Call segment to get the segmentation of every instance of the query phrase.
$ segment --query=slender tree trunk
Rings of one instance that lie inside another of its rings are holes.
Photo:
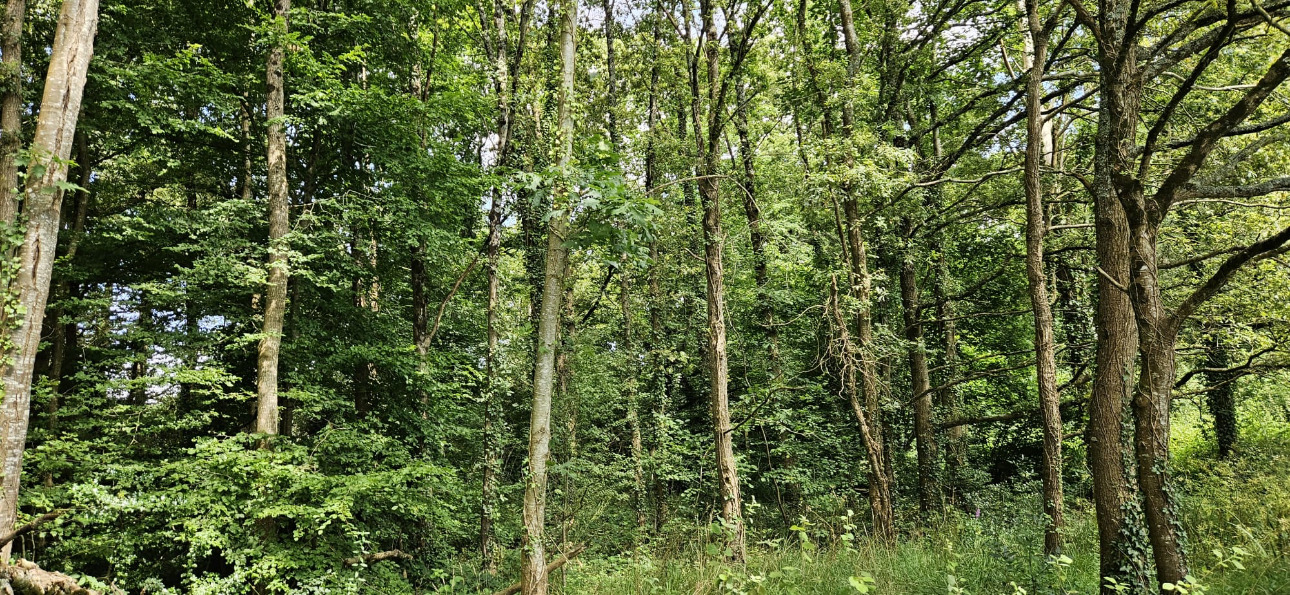
[[[871,483],[870,489],[888,490],[877,501],[890,505],[893,501],[890,491],[894,483],[894,471],[891,466],[890,453],[885,447],[885,426],[881,400],[880,384],[874,354],[872,308],[872,281],[868,266],[867,243],[864,236],[858,200],[851,184],[844,181],[841,186],[845,229],[839,221],[839,234],[843,234],[844,258],[848,261],[850,272],[850,291],[858,304],[855,319],[859,358],[858,367],[869,427],[867,434],[874,444],[865,448],[872,448],[882,454],[882,472],[886,481]],[[862,49],[855,29],[853,8],[850,0],[839,0],[839,11],[844,43],[848,55],[847,72],[848,85],[853,84],[862,60]],[[848,137],[854,134],[855,118],[853,102],[847,101],[842,105],[843,134]],[[880,527],[876,524],[876,532],[889,541],[894,541],[894,527]],[[873,511],[875,520],[894,518],[893,510]],[[815,69],[807,59],[813,82],[822,101],[823,93],[816,81]],[[826,111],[823,120],[824,136],[831,134],[830,117]],[[848,151],[842,159],[848,168],[854,167],[854,155]],[[804,29],[805,3],[799,5],[799,28]]]
[[[284,116],[285,101],[283,72],[284,44],[279,41],[270,49],[267,64],[266,84],[267,92],[266,114],[267,126],[267,164],[269,239],[269,253],[263,327],[263,337],[260,342],[257,369],[257,410],[256,433],[274,435],[279,432],[278,391],[278,365],[287,295],[288,265],[288,249],[284,238],[289,233],[288,189]],[[291,0],[274,0],[274,17],[277,34],[286,35]]]
[[[10,296],[26,315],[21,321],[7,321],[14,329],[10,337],[11,362],[4,368],[4,396],[0,414],[0,472],[3,476],[3,498],[0,502],[0,530],[12,529],[16,517],[22,458],[29,421],[32,374],[40,340],[44,311],[48,299],[59,230],[63,193],[57,186],[66,180],[67,162],[74,144],[74,136],[98,21],[98,0],[64,0],[51,53],[38,121],[31,149],[33,164],[43,167],[28,170],[41,173],[26,177],[24,196],[27,225],[23,243],[18,251],[19,270],[10,287]],[[11,543],[0,549],[0,559],[9,557]]]
[[[1227,459],[1231,454],[1238,436],[1235,397],[1235,383],[1237,373],[1225,370],[1231,365],[1231,346],[1223,335],[1227,329],[1219,328],[1214,330],[1203,365],[1209,371],[1204,372],[1205,384],[1208,389],[1207,404],[1214,421],[1214,430],[1218,455],[1219,459]]]
[[[1062,469],[1062,440],[1063,428],[1060,410],[1060,398],[1057,388],[1053,320],[1048,299],[1047,278],[1044,269],[1044,238],[1046,231],[1044,212],[1041,166],[1045,161],[1045,140],[1042,78],[1044,74],[1048,40],[1038,13],[1038,0],[1021,0],[1026,15],[1028,71],[1026,89],[1027,143],[1024,168],[1024,185],[1027,219],[1025,231],[1026,269],[1034,321],[1034,346],[1036,354],[1036,375],[1042,424],[1043,459],[1041,473],[1044,511],[1049,518],[1045,533],[1044,552],[1048,555],[1059,555],[1062,547],[1063,511]]]
[[[703,214],[702,219],[706,288],[708,340],[707,344],[710,387],[709,399],[714,431],[717,476],[722,509],[722,519],[728,529],[728,547],[734,559],[743,560],[745,553],[745,535],[739,477],[733,449],[733,429],[730,416],[728,394],[728,362],[723,253],[725,235],[722,228],[719,180],[715,177],[720,173],[720,158],[719,145],[724,117],[719,90],[721,85],[720,60],[720,38],[717,33],[713,1],[702,0],[700,8],[705,39],[702,45],[707,78],[707,111],[701,116],[699,77],[691,75],[693,115],[699,174],[698,187]]]
[[[648,310],[650,330],[648,347],[644,350],[648,353],[651,375],[651,388],[656,401],[654,411],[660,415],[665,409],[668,397],[668,384],[656,351],[662,338],[662,294],[660,284],[661,253],[658,240],[651,239],[648,279],[648,289],[650,300]],[[652,196],[656,189],[658,174],[657,135],[660,117],[658,90],[660,75],[658,56],[661,44],[659,23],[661,8],[656,1],[651,25],[653,38],[647,118],[648,132],[645,156],[644,189],[646,196]],[[651,489],[654,501],[653,533],[660,532],[667,515],[667,500],[666,484],[658,472],[655,454],[660,445],[660,433],[655,425],[654,438],[649,442]]]
[[[958,377],[959,363],[958,330],[954,319],[955,311],[953,302],[949,299],[947,286],[950,280],[947,259],[941,250],[936,278],[937,316],[940,320],[944,346],[944,371],[941,375],[947,382]],[[965,425],[948,428],[945,432],[945,491],[951,505],[957,505],[963,490],[963,470],[967,468],[966,447],[964,440]],[[937,396],[937,404],[947,419],[957,419],[961,414],[958,386],[945,386]]]
[[[8,0],[0,33],[0,65],[3,69],[3,92],[0,96],[0,193],[4,193],[0,201],[0,225],[15,225],[17,218],[19,197],[17,155],[22,147],[22,82],[21,69],[22,65],[21,42],[26,5],[25,0]]]
[[[925,514],[934,514],[941,510],[942,503],[937,466],[937,445],[935,436],[930,378],[923,341],[921,321],[919,315],[919,292],[917,284],[917,271],[911,248],[907,248],[899,273],[902,302],[904,314],[905,339],[909,344],[907,356],[909,361],[914,409],[914,426],[917,457],[919,508]],[[912,243],[912,238],[906,238]]]
[[[766,235],[762,227],[762,215],[757,200],[756,170],[754,148],[750,136],[747,113],[748,94],[747,83],[741,82],[736,87],[736,107],[734,120],[739,142],[739,153],[743,174],[740,180],[744,196],[743,204],[748,223],[753,260],[754,281],[757,288],[757,299],[760,305],[763,333],[766,343],[769,371],[772,378],[777,379],[782,375],[779,350],[778,328],[775,321],[775,309],[768,291],[768,259],[766,253]]]
[[[861,402],[861,392],[857,384],[857,369],[861,358],[850,337],[848,322],[839,305],[839,298],[836,277],[832,281],[829,306],[839,335],[842,366],[842,377],[851,407],[859,425],[866,452],[868,467],[869,497],[873,519],[874,534],[885,543],[890,544],[895,541],[893,504],[891,500],[891,487],[884,469],[883,442],[873,435],[874,426],[867,417],[865,409]]]
[[[620,277],[620,304],[623,329],[623,346],[625,375],[624,382],[624,391],[627,410],[627,420],[631,438],[631,452],[634,476],[633,491],[633,502],[638,530],[642,530],[646,527],[647,518],[645,513],[646,493],[643,460],[643,449],[637,389],[638,381],[639,355],[635,346],[635,339],[632,332],[631,297],[631,282],[628,272],[626,254],[624,257]]]
[[[544,532],[547,474],[547,459],[549,455],[551,404],[555,378],[555,362],[559,341],[560,315],[567,255],[565,244],[570,231],[569,215],[570,195],[569,180],[563,178],[557,182],[554,208],[559,212],[549,220],[542,299],[538,323],[529,442],[529,457],[524,499],[524,553],[522,557],[521,583],[523,595],[546,595],[548,588],[544,543]],[[575,71],[575,41],[577,4],[572,0],[563,0],[560,4],[562,13],[560,46],[561,72],[558,113],[559,129],[555,145],[559,149],[557,164],[562,170],[571,162],[573,126],[572,111]]]
[[[498,273],[500,257],[504,192],[501,187],[494,186],[488,214],[488,235],[486,247],[487,302],[485,381],[483,436],[484,440],[481,498],[480,550],[484,569],[491,573],[496,573],[497,557],[493,550],[493,516],[496,503],[495,479],[500,465],[500,435],[495,427],[497,418],[497,357],[500,334],[498,329],[500,298],[500,279]],[[497,96],[497,166],[505,167],[509,161],[511,133],[511,91],[512,87],[507,19],[507,5],[499,0],[493,2],[493,16],[495,53],[494,60],[494,90]]]

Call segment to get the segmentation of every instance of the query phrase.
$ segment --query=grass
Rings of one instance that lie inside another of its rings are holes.
[[[932,529],[906,531],[896,546],[882,547],[858,532],[856,516],[804,518],[788,534],[752,532],[746,564],[725,563],[717,545],[722,535],[698,528],[620,555],[586,554],[552,576],[552,592],[560,594],[595,595],[650,594],[673,595],[742,594],[821,595],[867,593],[887,594],[1008,595],[1096,594],[1099,584],[1095,519],[1086,500],[1068,502],[1065,557],[1057,561],[1040,555],[1044,525],[1035,490],[1024,486],[1021,494],[999,490],[985,500],[998,503],[973,516],[955,512]],[[1290,424],[1274,423],[1243,428],[1239,454],[1230,461],[1215,461],[1211,445],[1198,437],[1176,441],[1174,467],[1193,574],[1202,586],[1188,595],[1282,595],[1290,593]],[[455,589],[483,581],[495,586],[515,572],[484,578],[463,563]]]

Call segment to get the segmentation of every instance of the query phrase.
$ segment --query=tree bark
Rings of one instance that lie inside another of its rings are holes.
[[[720,167],[719,145],[724,115],[720,61],[720,42],[715,23],[713,0],[702,0],[700,9],[705,40],[702,45],[707,86],[707,111],[701,115],[698,76],[691,75],[693,117],[699,174],[698,187],[702,209],[702,223],[706,288],[708,340],[707,344],[710,387],[709,399],[714,431],[717,474],[723,521],[728,531],[728,547],[734,559],[743,560],[745,553],[745,535],[739,477],[733,449],[733,429],[730,416],[728,396],[728,364],[723,252],[725,236],[722,228],[719,179]]]
[[[880,396],[880,385],[873,341],[872,296],[872,280],[868,267],[867,247],[859,212],[859,203],[850,181],[844,181],[841,186],[846,229],[839,222],[839,234],[845,233],[843,253],[850,270],[850,292],[858,304],[855,320],[859,359],[858,368],[867,416],[870,426],[868,434],[875,443],[874,448],[883,453],[883,472],[887,480],[877,485],[878,489],[890,490],[894,482],[894,470],[891,465],[891,452],[885,448],[885,425]],[[844,42],[848,57],[847,78],[849,86],[854,82],[863,58],[854,23],[854,11],[850,0],[839,0],[839,10]],[[843,135],[849,139],[854,133],[855,116],[853,102],[847,101],[842,105]],[[827,137],[831,131],[830,118],[826,110],[823,120],[824,133]],[[848,150],[843,158],[848,169],[854,166],[854,154]],[[799,28],[804,28],[805,8],[805,3],[799,5]],[[875,512],[875,517],[892,517],[892,511]],[[881,500],[889,503],[894,501],[889,493]],[[822,102],[824,92],[814,83]],[[810,66],[812,81],[816,79],[815,68]],[[890,532],[894,540],[894,528]]]
[[[555,216],[549,217],[542,298],[539,314],[534,371],[533,400],[530,423],[528,474],[524,493],[524,552],[522,556],[521,583],[524,595],[546,595],[548,588],[548,573],[545,560],[544,531],[547,477],[547,459],[549,455],[551,404],[555,378],[555,361],[559,343],[560,318],[567,253],[565,242],[570,231],[569,210],[571,206],[569,182],[562,171],[571,163],[573,127],[572,107],[575,73],[575,43],[577,4],[572,0],[562,0],[560,6],[562,14],[559,50],[561,62],[558,114],[559,124],[556,142],[558,147],[558,165],[562,176],[555,189]]]
[[[1115,1],[1100,19],[1099,63],[1100,96],[1095,144],[1093,192],[1095,205],[1096,252],[1098,267],[1095,370],[1088,423],[1089,458],[1099,533],[1100,572],[1103,595],[1116,593],[1104,580],[1109,577],[1136,590],[1147,590],[1145,553],[1148,546],[1140,537],[1143,527],[1136,486],[1125,458],[1126,405],[1130,400],[1130,380],[1134,372],[1138,330],[1125,286],[1129,278],[1129,243],[1127,222],[1113,179],[1132,168],[1128,150],[1133,144],[1141,101],[1140,92],[1127,84],[1136,77],[1137,65],[1133,52],[1122,56],[1120,52],[1127,27],[1127,2]]]
[[[1044,554],[1052,556],[1060,554],[1062,546],[1063,512],[1062,461],[1062,442],[1063,428],[1057,387],[1053,319],[1048,298],[1047,279],[1044,269],[1044,238],[1046,231],[1041,166],[1045,161],[1046,140],[1042,80],[1044,75],[1048,41],[1039,13],[1038,0],[1021,0],[1026,15],[1028,72],[1026,78],[1027,141],[1024,168],[1024,190],[1026,199],[1025,262],[1034,323],[1035,366],[1042,426],[1043,459],[1041,473],[1044,512],[1048,517],[1044,543]]]
[[[920,511],[927,516],[941,511],[942,501],[939,483],[937,444],[935,436],[930,378],[923,341],[922,324],[919,314],[919,292],[917,284],[917,268],[913,259],[912,248],[907,248],[899,273],[902,303],[904,314],[904,332],[908,347],[907,355],[910,368],[911,386],[914,408],[914,427],[917,458],[918,494]],[[912,237],[906,240],[912,243]]]
[[[4,193],[0,201],[0,225],[15,225],[18,212],[18,169],[16,158],[22,147],[22,76],[21,39],[26,6],[25,0],[8,0],[0,33],[0,66],[3,70],[3,93],[0,97],[0,192]]]
[[[257,418],[255,428],[256,433],[273,436],[279,433],[278,390],[278,365],[287,296],[288,266],[288,247],[284,238],[289,233],[288,190],[286,151],[286,136],[284,120],[285,102],[283,66],[285,41],[278,40],[270,50],[266,68],[267,171],[269,238],[269,252],[262,338],[260,342],[257,365]],[[274,0],[274,14],[276,35],[287,34],[290,0]]]
[[[861,356],[851,340],[847,320],[840,307],[836,278],[833,278],[831,288],[829,307],[839,335],[843,383],[850,405],[859,425],[868,464],[869,497],[873,522],[874,535],[887,544],[894,544],[895,538],[893,504],[891,498],[891,486],[884,468],[883,442],[873,435],[875,427],[867,417],[866,411],[861,401],[861,392],[857,385],[857,370]]]
[[[0,415],[0,471],[3,475],[3,498],[0,502],[0,531],[12,527],[16,518],[22,459],[29,420],[31,384],[34,364],[39,345],[44,312],[49,293],[60,221],[63,192],[58,186],[66,180],[67,162],[74,144],[74,136],[98,21],[98,0],[64,0],[51,53],[38,122],[32,144],[32,162],[24,189],[24,210],[28,221],[23,243],[18,254],[19,270],[10,287],[10,296],[25,315],[10,336],[11,361],[4,369],[4,397]],[[11,546],[7,545],[0,551],[0,558],[8,558]]]
[[[1210,387],[1207,396],[1207,404],[1213,419],[1218,458],[1227,459],[1231,454],[1238,436],[1235,397],[1235,381],[1239,373],[1225,370],[1231,365],[1231,346],[1223,336],[1226,329],[1216,329],[1208,347],[1204,366],[1207,370],[1204,374],[1206,387]]]
[[[739,155],[743,174],[740,180],[744,196],[743,204],[748,223],[753,261],[753,271],[762,322],[762,330],[766,343],[769,371],[772,378],[777,379],[782,375],[780,360],[778,328],[775,322],[775,308],[768,291],[768,259],[766,253],[767,240],[763,227],[761,209],[757,202],[755,155],[748,124],[747,107],[748,100],[747,83],[741,82],[736,87],[736,105],[734,121],[739,143]]]

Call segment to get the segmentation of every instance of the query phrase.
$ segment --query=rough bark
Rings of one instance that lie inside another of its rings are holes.
[[[722,82],[720,67],[720,38],[717,34],[715,8],[711,0],[702,0],[700,8],[704,35],[703,62],[706,72],[706,112],[702,112],[698,76],[691,75],[692,109],[699,177],[698,187],[702,209],[702,222],[707,311],[707,358],[710,386],[709,396],[715,441],[718,486],[723,520],[728,530],[728,547],[734,559],[743,560],[745,553],[745,535],[739,477],[733,449],[733,432],[728,401],[728,363],[723,248],[725,239],[721,218],[721,191],[717,176],[720,172],[720,154],[719,145],[724,117]]]
[[[907,355],[910,371],[914,413],[915,444],[917,457],[918,497],[920,511],[926,515],[940,512],[942,501],[939,483],[937,444],[934,426],[932,401],[933,394],[923,341],[922,323],[919,316],[919,292],[917,282],[917,270],[911,249],[907,248],[899,273],[901,294],[904,316],[904,333],[908,346]]]
[[[18,211],[18,169],[16,158],[22,146],[22,112],[21,41],[26,5],[25,0],[8,0],[0,33],[0,82],[3,86],[3,92],[0,96],[0,192],[3,196],[0,200],[0,225],[12,225],[16,223]]]
[[[258,434],[277,435],[279,430],[278,391],[278,367],[287,297],[288,267],[288,248],[285,239],[289,231],[287,164],[286,160],[285,101],[283,67],[285,47],[280,40],[269,49],[266,72],[267,168],[269,243],[262,337],[259,345],[257,365],[257,416],[255,430]],[[291,0],[274,0],[274,17],[278,35],[286,35]]]
[[[1095,206],[1096,253],[1098,266],[1095,370],[1088,423],[1089,456],[1099,536],[1100,575],[1140,589],[1146,589],[1146,545],[1141,538],[1142,521],[1131,464],[1125,457],[1126,404],[1130,401],[1130,380],[1133,376],[1138,334],[1131,304],[1124,288],[1129,276],[1129,249],[1128,226],[1113,178],[1131,169],[1130,155],[1140,110],[1141,94],[1127,84],[1136,77],[1137,65],[1132,51],[1122,56],[1121,48],[1128,24],[1128,2],[1118,1],[1108,3],[1109,10],[1100,16],[1099,75],[1101,90],[1095,146],[1093,191]],[[1106,595],[1116,592],[1103,581],[1102,592]]]
[[[893,504],[891,498],[891,486],[884,468],[883,442],[874,436],[874,426],[868,418],[866,410],[861,401],[861,392],[857,384],[857,371],[861,357],[850,337],[847,320],[840,307],[836,277],[832,281],[829,306],[839,337],[844,389],[859,426],[866,453],[866,460],[868,464],[869,498],[871,508],[874,535],[887,544],[894,543],[895,539]]]
[[[1035,367],[1042,424],[1043,458],[1041,472],[1043,507],[1049,521],[1045,530],[1044,551],[1046,555],[1057,555],[1061,553],[1063,521],[1062,444],[1063,428],[1057,387],[1053,319],[1048,298],[1047,279],[1044,268],[1044,238],[1046,230],[1041,166],[1045,161],[1046,140],[1042,83],[1047,55],[1048,39],[1039,15],[1038,0],[1022,0],[1027,23],[1026,90],[1027,139],[1024,169],[1024,189],[1026,201],[1025,256],[1027,278],[1034,322]]]
[[[3,475],[3,492],[0,502],[0,530],[8,530],[15,521],[22,460],[30,413],[30,393],[34,364],[39,346],[44,311],[48,299],[59,230],[63,193],[57,186],[66,180],[68,159],[74,144],[74,136],[98,21],[98,0],[64,0],[50,57],[39,117],[31,148],[32,166],[24,187],[24,209],[27,219],[27,229],[18,253],[19,270],[10,287],[10,295],[25,314],[10,336],[12,355],[4,369],[4,397],[0,415],[0,471]],[[0,550],[0,559],[9,556],[9,545]]]
[[[26,560],[19,560],[11,565],[0,565],[0,590],[7,591],[11,589],[15,595],[98,595],[99,592],[81,587],[75,578],[56,572],[41,569],[37,564]]]
[[[524,551],[522,555],[521,584],[524,595],[546,595],[548,588],[548,572],[545,559],[544,534],[547,476],[547,459],[549,455],[551,404],[554,387],[556,352],[558,348],[562,298],[567,255],[565,244],[570,228],[568,211],[570,190],[567,180],[558,180],[555,195],[557,214],[550,218],[548,225],[542,296],[538,317],[528,458],[528,474],[525,484],[523,521],[524,527]],[[562,0],[560,7],[562,15],[559,51],[561,63],[558,112],[559,127],[555,145],[558,149],[558,166],[562,169],[571,162],[573,126],[572,110],[575,70],[575,41],[577,4],[571,0]]]

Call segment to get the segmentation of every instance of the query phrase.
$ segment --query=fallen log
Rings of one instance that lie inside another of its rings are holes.
[[[563,566],[578,555],[587,549],[587,545],[578,545],[569,550],[568,552],[546,565],[546,573],[549,575],[554,571]],[[515,595],[521,592],[522,583],[517,582],[504,589],[497,591],[492,595]]]
[[[356,566],[360,564],[369,564],[383,560],[396,559],[412,559],[411,555],[396,549],[391,550],[366,554],[356,557],[348,558],[343,561],[346,566]]]
[[[99,592],[82,587],[71,577],[61,573],[43,570],[33,562],[20,559],[12,565],[0,566],[0,593],[11,593],[15,595],[100,595]]]

